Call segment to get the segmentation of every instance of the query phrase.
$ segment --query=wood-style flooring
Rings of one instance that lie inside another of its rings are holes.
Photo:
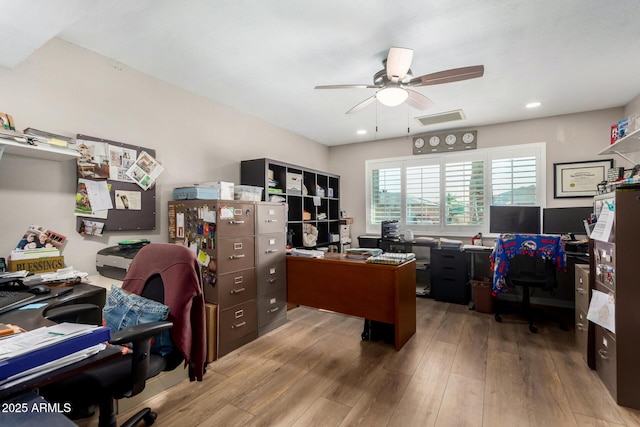
[[[210,364],[203,382],[183,382],[145,402],[158,412],[157,426],[449,426],[519,427],[524,426],[640,426],[640,412],[616,405],[594,371],[590,370],[576,349],[573,331],[562,331],[553,324],[538,323],[539,334],[530,334],[527,324],[513,316],[505,316],[503,323],[497,323],[492,315],[475,312],[465,306],[417,298],[417,332],[399,353],[391,345],[380,342],[360,341],[363,319],[301,307],[289,311],[287,324]],[[85,426],[97,425],[96,419],[79,424]],[[130,412],[118,416],[121,423]]]

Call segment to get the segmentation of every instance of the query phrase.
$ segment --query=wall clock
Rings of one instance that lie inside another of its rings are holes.
[[[475,135],[473,133],[469,132],[465,132],[462,137],[462,139],[463,143],[468,144],[472,143],[475,139]]]
[[[440,138],[437,136],[433,136],[429,139],[429,143],[431,147],[437,147],[440,143]]]
[[[457,138],[455,134],[448,134],[445,138],[445,143],[450,146],[455,144],[457,140]]]
[[[425,140],[422,138],[416,138],[414,141],[414,147],[419,149],[423,148],[425,144]]]

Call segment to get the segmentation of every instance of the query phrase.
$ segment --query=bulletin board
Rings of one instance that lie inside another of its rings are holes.
[[[106,218],[94,215],[90,213],[83,215],[78,209],[78,199],[80,195],[80,185],[76,199],[76,230],[84,234],[102,234],[102,232],[139,230],[152,230],[156,228],[156,190],[154,185],[145,190],[135,182],[126,182],[122,180],[128,165],[132,163],[141,152],[145,152],[154,158],[156,154],[155,150],[144,147],[78,134],[77,141],[80,157],[77,162],[77,180],[79,184],[88,181],[106,181],[113,208],[106,211]],[[103,224],[103,228],[100,233],[84,233],[85,226],[90,223]]]

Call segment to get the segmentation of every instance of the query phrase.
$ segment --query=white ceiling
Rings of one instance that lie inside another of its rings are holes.
[[[461,128],[540,117],[623,106],[640,93],[640,2],[636,0],[330,0],[316,1],[288,0],[55,0],[0,0],[0,33],[3,43],[0,65],[14,67],[55,36],[178,86],[327,145],[335,145],[421,133],[442,129]],[[470,65],[485,65],[485,74],[482,78],[416,89],[431,98],[436,104],[428,111],[374,104],[356,114],[344,115],[347,110],[375,93],[375,89],[313,90],[316,85],[364,83],[369,85],[391,46],[414,48],[413,76]],[[467,120],[425,127],[413,118],[462,108]],[[542,101],[542,107],[530,111],[523,106],[530,101]],[[369,131],[365,136],[355,135],[360,128]]]

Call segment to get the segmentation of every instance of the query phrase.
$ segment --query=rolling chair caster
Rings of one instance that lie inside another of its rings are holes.
[[[498,314],[496,312],[495,316],[495,320],[498,322],[502,322],[502,317]]]
[[[153,412],[150,412],[142,418],[146,426],[150,426],[153,425],[157,417],[157,413]]]

